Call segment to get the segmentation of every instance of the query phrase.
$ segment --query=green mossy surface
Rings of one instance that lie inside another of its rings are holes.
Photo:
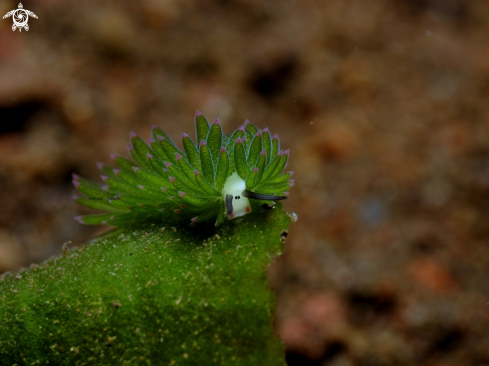
[[[287,230],[291,220],[278,203],[275,209],[238,218],[219,228],[211,226],[182,226],[174,227],[156,224],[135,228],[119,229],[31,269],[3,276],[0,281],[0,365],[11,365],[277,365],[285,365],[282,341],[274,334],[272,325],[275,296],[269,287],[266,269],[272,259],[283,250],[281,232]]]

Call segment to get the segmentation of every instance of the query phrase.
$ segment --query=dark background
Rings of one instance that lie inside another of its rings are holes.
[[[60,253],[65,241],[77,246],[107,229],[79,225],[72,217],[89,211],[72,203],[71,172],[98,180],[97,161],[110,162],[109,153],[125,154],[131,130],[148,138],[151,124],[157,124],[178,139],[182,132],[193,133],[193,114],[198,108],[210,119],[219,117],[226,132],[231,132],[247,119],[280,135],[283,147],[291,149],[290,169],[295,170],[296,184],[284,206],[300,218],[290,229],[285,252],[270,268],[271,283],[278,294],[276,329],[286,344],[289,365],[379,366],[388,365],[489,365],[489,6],[488,0],[293,0],[145,0],[89,1],[33,0],[22,3],[40,19],[29,18],[30,32],[11,32],[12,18],[0,19],[0,272],[16,270]],[[0,16],[18,7],[15,1],[1,1]]]

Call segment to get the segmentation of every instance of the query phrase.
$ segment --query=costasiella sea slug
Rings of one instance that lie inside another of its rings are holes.
[[[153,125],[148,143],[132,132],[128,151],[134,161],[112,153],[111,158],[117,166],[116,170],[102,163],[97,164],[102,173],[103,186],[73,174],[73,182],[78,191],[85,196],[73,196],[76,202],[93,209],[106,211],[103,213],[76,217],[78,221],[85,224],[102,224],[122,226],[145,221],[173,221],[190,220],[191,224],[213,221],[217,227],[226,219],[232,219],[261,209],[263,205],[274,205],[275,201],[287,198],[289,189],[295,184],[291,178],[293,172],[283,172],[289,158],[289,150],[281,151],[278,135],[271,136],[268,128],[261,130],[247,121],[229,136],[224,135],[218,118],[212,124],[197,110],[195,118],[197,145],[186,133],[182,135],[183,152],[163,130]]]

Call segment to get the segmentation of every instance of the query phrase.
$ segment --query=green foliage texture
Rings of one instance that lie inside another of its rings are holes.
[[[4,275],[0,280],[0,365],[263,365],[285,365],[283,347],[272,326],[275,297],[269,288],[266,270],[271,258],[281,253],[283,247],[281,233],[288,228],[291,220],[279,204],[273,209],[248,215],[216,228],[212,224],[191,228],[187,226],[168,226],[157,224],[115,230],[79,248],[24,271]]]

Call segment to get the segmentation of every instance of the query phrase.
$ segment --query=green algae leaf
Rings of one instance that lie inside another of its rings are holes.
[[[157,224],[121,228],[42,264],[18,273],[7,274],[0,278],[0,363],[7,365],[55,364],[62,365],[285,365],[283,345],[273,331],[272,325],[275,296],[269,289],[266,269],[271,259],[282,252],[281,232],[288,229],[291,220],[278,203],[274,209],[243,216],[218,227],[213,222],[192,227]]]

